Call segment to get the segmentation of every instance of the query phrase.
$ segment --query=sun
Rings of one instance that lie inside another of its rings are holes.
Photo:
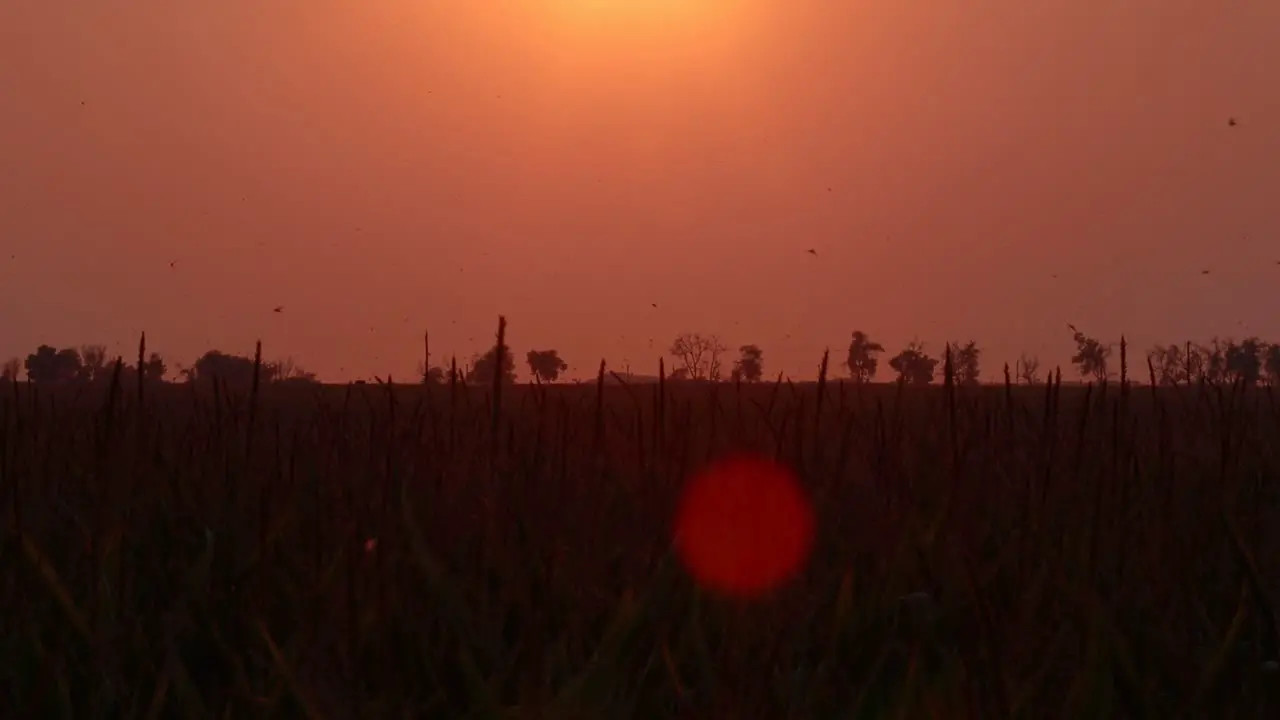
[[[551,0],[561,6],[564,12],[585,15],[628,15],[632,16],[655,15],[678,15],[696,11],[698,7],[709,4],[698,0]]]
[[[558,21],[574,25],[614,30],[629,29],[633,31],[659,29],[682,30],[694,25],[716,21],[724,18],[727,6],[734,4],[728,0],[545,0]]]

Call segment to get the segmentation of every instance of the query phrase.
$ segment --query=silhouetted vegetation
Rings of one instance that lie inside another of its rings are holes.
[[[542,382],[554,382],[559,378],[560,374],[568,369],[568,365],[560,357],[556,350],[547,350],[541,351],[531,350],[527,353],[526,360],[532,375]]]
[[[914,341],[888,361],[900,382],[873,385],[879,345],[856,333],[848,354],[849,381],[820,376],[817,383],[763,382],[763,349],[741,345],[731,385],[715,384],[716,338],[682,334],[678,370],[643,388],[600,371],[593,385],[551,384],[565,364],[553,350],[525,356],[546,383],[502,389],[515,367],[502,339],[465,372],[422,363],[426,384],[318,386],[292,363],[208,352],[180,375],[190,382],[123,386],[126,365],[100,353],[39,348],[27,363],[28,379],[0,393],[0,495],[6,504],[0,550],[0,646],[9,670],[0,690],[13,717],[400,717],[1268,717],[1279,678],[1274,599],[1280,591],[1280,399],[1257,382],[1277,383],[1275,347],[1245,340],[1152,348],[1143,389],[1134,389],[1123,339],[1116,350],[1073,329],[1080,376],[1100,382],[1064,387],[1060,369],[1038,386],[1038,361],[1023,356],[1001,385],[974,386],[980,353],[975,342],[945,347],[938,361]],[[685,476],[730,449],[764,452],[796,468],[820,515],[816,553],[802,576],[766,601],[743,606],[700,592],[672,561],[669,514]],[[142,346],[131,371],[147,378],[158,368]],[[79,392],[101,378],[104,392]]]
[[[735,381],[756,382],[760,381],[763,375],[763,351],[758,345],[750,344],[739,347],[740,355],[731,374],[731,378]]]

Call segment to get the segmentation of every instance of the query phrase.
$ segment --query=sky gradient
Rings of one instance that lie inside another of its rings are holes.
[[[556,347],[576,377],[590,376],[603,356],[614,369],[649,373],[678,331],[718,333],[728,346],[762,345],[766,372],[811,378],[826,346],[842,362],[852,329],[862,329],[894,351],[915,337],[937,351],[946,340],[978,340],[989,378],[1026,349],[1048,366],[1066,362],[1073,347],[1066,322],[1110,341],[1125,333],[1135,345],[1253,334],[1280,342],[1280,3],[1273,0],[970,0],[655,0],[222,0],[218,2],[11,0],[0,8],[0,357],[24,356],[38,345],[102,344],[130,358],[141,330],[174,367],[211,348],[249,355],[260,337],[268,359],[289,355],[327,381],[412,373],[429,329],[434,361],[483,351],[505,313],[513,352]]]

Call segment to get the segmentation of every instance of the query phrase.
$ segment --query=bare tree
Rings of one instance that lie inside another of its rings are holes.
[[[728,349],[717,336],[686,332],[677,335],[668,352],[677,359],[689,379],[700,380],[709,378],[715,380],[720,379],[720,355]]]
[[[722,372],[721,355],[728,350],[727,346],[723,345],[716,336],[712,336],[712,342],[710,350],[707,373],[707,379],[718,382],[722,379]]]
[[[1166,346],[1157,345],[1148,350],[1148,358],[1155,373],[1155,382],[1159,385],[1177,385],[1186,369],[1186,365],[1181,348],[1174,343]]]
[[[316,374],[303,369],[290,355],[268,364],[272,371],[270,375],[272,381],[278,382],[301,383],[310,383],[317,382]]]
[[[1016,365],[1017,376],[1019,380],[1027,384],[1032,385],[1037,384],[1040,380],[1039,376],[1040,362],[1038,356],[1022,353]]]
[[[79,350],[81,365],[79,371],[79,379],[88,382],[96,382],[105,380],[110,373],[107,361],[107,349],[105,345],[85,344]]]
[[[960,385],[970,386],[977,385],[980,379],[980,363],[981,349],[977,346],[975,341],[971,340],[964,344],[952,343],[951,348],[953,355],[953,365],[956,383]]]
[[[1227,379],[1227,359],[1226,355],[1227,345],[1217,337],[1213,337],[1207,344],[1196,346],[1194,350],[1199,357],[1199,367],[1201,378],[1210,383],[1220,383]]]

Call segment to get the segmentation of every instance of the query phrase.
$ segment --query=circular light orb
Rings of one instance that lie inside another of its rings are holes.
[[[677,512],[675,545],[677,552],[694,578],[708,589],[728,595],[747,598],[759,596],[777,587],[801,569],[812,547],[815,527],[814,512],[794,474],[785,466],[759,455],[734,454],[716,461],[692,478],[685,489]]]

